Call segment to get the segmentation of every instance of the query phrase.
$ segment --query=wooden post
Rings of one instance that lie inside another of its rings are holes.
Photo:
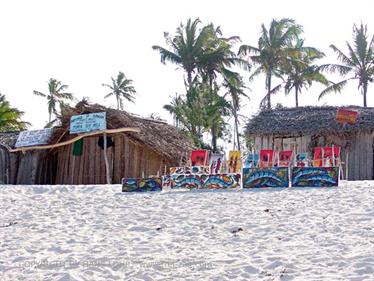
[[[349,161],[348,163],[349,159],[349,148],[346,148],[346,159],[345,163],[346,161],[345,171],[346,169],[345,174],[345,178],[346,180],[350,179],[348,178],[348,174],[349,168],[348,170]]]
[[[75,167],[75,160],[76,156],[74,155],[71,157],[73,158],[72,161],[71,178],[71,184],[74,184],[74,180],[72,179],[74,179]],[[79,176],[79,168],[78,170],[78,178]]]
[[[111,184],[110,171],[109,163],[107,153],[107,133],[105,133],[103,134],[104,140],[104,152],[103,150],[105,163],[106,171],[106,176],[107,184]]]

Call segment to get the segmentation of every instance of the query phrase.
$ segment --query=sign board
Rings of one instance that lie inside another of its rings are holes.
[[[52,128],[47,128],[45,129],[38,130],[24,131],[20,132],[16,142],[15,147],[24,147],[38,145],[48,144],[48,142],[52,134],[53,130]]]
[[[351,124],[352,125],[356,123],[358,118],[358,112],[356,111],[351,110],[347,109],[338,109],[336,116],[336,121],[339,123],[347,124]]]
[[[72,134],[89,132],[106,130],[106,112],[96,112],[98,113],[94,113],[79,115],[75,115],[71,117],[70,122],[70,133]]]

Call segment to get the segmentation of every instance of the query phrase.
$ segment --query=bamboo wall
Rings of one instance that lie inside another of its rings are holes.
[[[282,138],[269,135],[258,136],[254,138],[254,147],[257,152],[263,149],[285,150],[290,149],[295,151],[296,153],[307,152],[312,156],[313,150],[315,146],[321,146],[333,144],[341,147],[342,172],[345,180],[348,172],[348,180],[370,180],[374,179],[373,146],[374,133],[364,133],[358,132],[358,133],[349,137],[342,137],[333,135],[323,136],[320,144],[317,137],[317,144],[312,144],[312,136],[303,136],[292,138]],[[346,149],[347,144],[349,144],[349,149]]]
[[[104,157],[104,150],[98,146],[98,141],[99,137],[90,137],[84,139],[83,146],[83,152],[81,156],[73,156],[72,152],[73,144],[56,149],[56,161],[57,165],[55,183],[58,184],[106,184],[106,171]],[[164,170],[165,165],[169,166],[173,164],[164,159],[152,150],[140,143],[136,143],[123,134],[119,134],[112,137],[114,142],[114,147],[108,147],[107,152],[111,174],[112,183],[116,184],[120,183],[122,178],[140,177],[144,176],[157,175],[159,170]]]

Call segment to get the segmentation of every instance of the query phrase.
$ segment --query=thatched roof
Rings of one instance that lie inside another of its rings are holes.
[[[14,146],[17,140],[19,133],[20,132],[0,132],[0,145],[7,146],[5,147],[10,148]]]
[[[343,126],[335,121],[336,113],[339,107],[329,106],[319,107],[307,106],[309,107],[287,108],[280,108],[272,110],[266,110],[262,111],[248,122],[246,126],[246,134],[250,136],[259,135],[297,136],[302,135],[325,134],[334,134],[353,133],[359,131],[374,131],[374,108],[366,108],[355,106],[345,106],[344,108],[352,109],[359,112],[358,122],[354,125],[347,125]]]
[[[97,112],[106,112],[107,129],[113,129],[125,127],[134,127],[140,129],[140,133],[126,133],[129,137],[135,141],[142,143],[159,154],[166,157],[166,158],[179,161],[181,157],[188,153],[194,148],[192,142],[186,137],[175,127],[166,123],[165,121],[145,118],[130,114],[124,111],[109,108],[96,104],[89,104],[80,102],[76,107],[71,109],[63,116],[62,127],[55,130],[55,132],[50,143],[56,143],[56,141],[60,139],[61,135],[65,133],[65,136],[60,140],[65,140],[76,136],[75,134],[70,135],[68,131],[70,122],[70,117],[74,115]]]

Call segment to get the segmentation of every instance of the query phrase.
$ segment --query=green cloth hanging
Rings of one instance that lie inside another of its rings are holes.
[[[83,139],[84,138],[80,139],[75,142],[74,141],[73,148],[73,155],[76,156],[81,156],[83,152]]]

